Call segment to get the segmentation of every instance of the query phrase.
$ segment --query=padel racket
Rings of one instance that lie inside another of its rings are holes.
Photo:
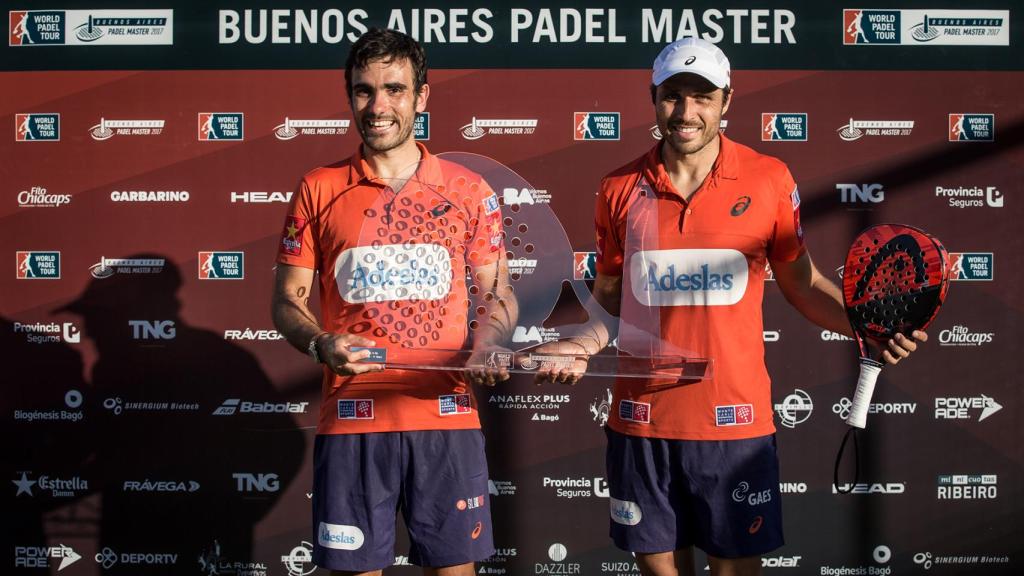
[[[879,224],[864,230],[855,240],[848,253],[844,268],[843,281],[844,304],[859,350],[861,371],[846,423],[856,428],[864,428],[875,384],[883,364],[870,357],[869,340],[885,342],[899,333],[909,336],[912,331],[925,329],[935,317],[945,298],[949,284],[949,256],[941,242],[920,229],[900,224]]]

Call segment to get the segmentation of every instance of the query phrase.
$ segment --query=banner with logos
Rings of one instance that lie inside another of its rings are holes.
[[[684,36],[698,36],[722,46],[741,69],[947,70],[1021,70],[1022,64],[1011,48],[1012,35],[1021,33],[1022,17],[1013,0],[991,0],[978,9],[948,0],[932,2],[919,7],[826,3],[803,0],[786,4],[698,1],[684,4],[663,0],[635,3],[618,0],[591,6],[565,2],[470,6],[425,5],[408,0],[342,5],[320,0],[286,3],[257,0],[243,4],[138,1],[125,9],[63,9],[45,0],[19,2],[9,13],[9,44],[0,50],[0,70],[193,69],[332,69],[339,66],[349,45],[370,27],[399,29],[418,38],[428,50],[432,66],[444,68],[645,68],[657,47]],[[115,51],[94,46],[135,46]]]
[[[664,42],[694,33],[720,45],[732,59],[735,95],[722,127],[727,137],[786,162],[798,183],[805,241],[818,267],[838,284],[847,248],[856,234],[871,223],[899,222],[920,226],[941,239],[953,257],[953,281],[945,307],[914,358],[883,371],[860,443],[860,474],[855,482],[849,445],[837,492],[831,475],[857,373],[856,347],[845,336],[813,326],[786,302],[769,272],[764,289],[764,341],[775,412],[786,545],[762,559],[768,574],[1015,574],[1024,570],[1018,539],[1024,453],[1013,419],[1024,402],[1015,380],[1024,368],[1016,346],[1023,314],[1015,292],[1024,131],[1019,6],[1000,0],[976,9],[949,2],[889,7],[802,2],[786,4],[548,3],[459,8],[413,4],[134,3],[129,10],[30,2],[8,10],[9,43],[3,46],[0,155],[6,201],[0,208],[9,272],[0,276],[0,329],[8,367],[3,432],[7,479],[6,571],[10,573],[307,575],[325,572],[311,563],[312,453],[321,395],[320,369],[277,334],[269,315],[275,259],[287,203],[304,172],[349,157],[359,145],[340,70],[349,44],[370,26],[399,26],[425,42],[432,95],[414,133],[432,152],[460,151],[489,156],[516,170],[531,186],[495,190],[502,205],[548,204],[566,229],[576,281],[594,279],[593,204],[600,178],[659,144],[649,91],[651,62]],[[542,386],[518,375],[506,384],[475,391],[487,444],[496,554],[477,566],[477,574],[639,575],[633,556],[612,546],[603,425],[612,409],[611,380],[588,377],[574,387]],[[559,321],[515,326],[513,341],[523,347],[559,338]],[[390,575],[418,574],[401,530]],[[764,497],[738,482],[733,494],[738,503]],[[554,316],[575,314],[576,299],[567,292]],[[525,257],[512,262],[518,275],[545,263]]]

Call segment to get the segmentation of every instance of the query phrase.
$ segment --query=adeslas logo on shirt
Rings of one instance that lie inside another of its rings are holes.
[[[660,291],[715,290],[732,290],[734,274],[721,274],[709,271],[709,264],[701,264],[699,271],[691,274],[683,273],[676,274],[675,265],[670,264],[663,272],[659,271],[656,265],[652,265],[648,271],[647,285],[648,290]]]
[[[363,246],[347,249],[337,257],[334,268],[336,283],[340,294],[346,302],[355,304],[373,302],[420,299],[435,300],[442,298],[451,290],[453,275],[450,255],[444,247],[436,244],[399,245],[390,244],[379,246]]]
[[[630,261],[633,296],[641,303],[648,306],[733,305],[744,296],[748,280],[748,266],[745,256],[739,251],[728,249],[673,249],[636,252]]]

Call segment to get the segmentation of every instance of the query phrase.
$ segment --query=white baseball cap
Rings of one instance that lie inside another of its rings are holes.
[[[667,45],[661,52],[654,61],[652,81],[656,87],[669,78],[680,73],[691,73],[696,74],[706,79],[718,88],[724,88],[730,86],[730,80],[731,72],[729,60],[717,46],[700,38],[687,37]]]

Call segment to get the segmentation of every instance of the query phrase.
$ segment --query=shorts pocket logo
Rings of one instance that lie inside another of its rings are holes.
[[[362,547],[365,540],[364,535],[360,528],[353,526],[332,524],[320,522],[318,532],[318,543],[325,548],[344,550],[356,550]]]
[[[619,500],[615,498],[610,498],[610,516],[613,521],[622,525],[633,526],[639,524],[642,519],[642,513],[640,507],[636,503],[631,501]]]

